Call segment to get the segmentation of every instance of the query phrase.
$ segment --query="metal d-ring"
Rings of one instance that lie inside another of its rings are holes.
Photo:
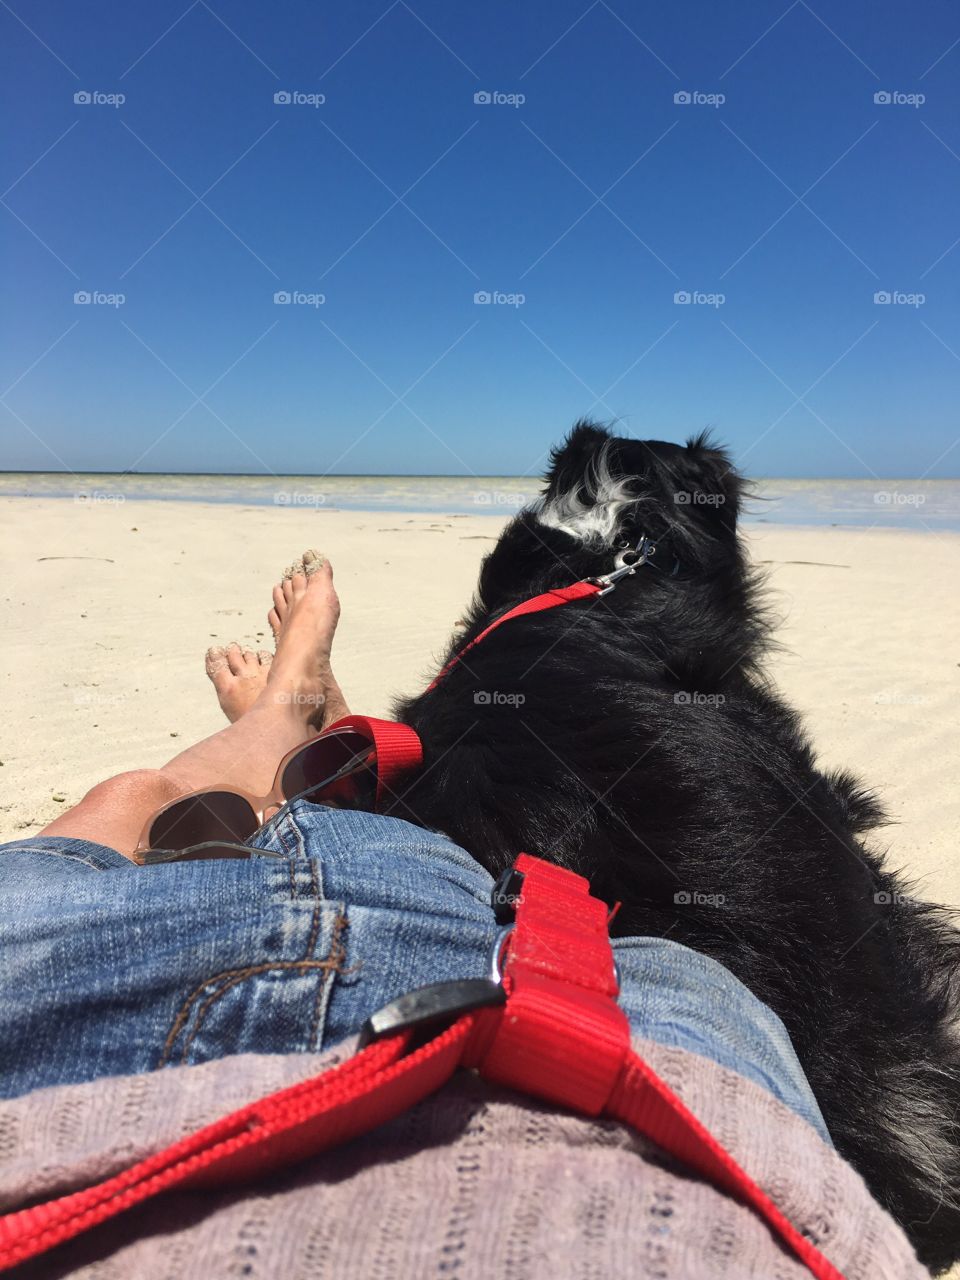
[[[498,930],[491,949],[488,975],[492,981],[498,983],[502,983],[503,955],[506,944],[516,925],[512,923]]]

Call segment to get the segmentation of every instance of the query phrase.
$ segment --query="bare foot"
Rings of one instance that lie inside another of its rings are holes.
[[[308,551],[284,571],[283,581],[273,588],[274,606],[267,616],[277,644],[277,657],[264,650],[255,652],[236,643],[208,649],[205,659],[205,670],[214,685],[220,705],[231,724],[264,700],[286,705],[310,727],[321,728],[350,713],[331,668],[332,643],[339,616],[339,601],[332,583],[332,569],[328,561],[316,551]]]
[[[205,670],[214,686],[220,706],[229,721],[233,724],[249,709],[264,690],[273,656],[268,650],[252,651],[234,642],[225,647],[213,647],[207,650],[205,658]]]
[[[288,569],[283,581],[273,588],[273,606],[267,617],[277,641],[277,653],[270,667],[265,687],[257,702],[268,699],[307,711],[309,723],[319,729],[350,713],[332,671],[331,651],[340,611],[339,600],[333,585],[332,569],[328,561],[308,550],[302,560]]]

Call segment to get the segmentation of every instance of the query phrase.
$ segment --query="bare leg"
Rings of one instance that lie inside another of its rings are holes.
[[[277,638],[277,650],[253,704],[230,726],[179,754],[160,770],[141,770],[117,776],[93,788],[78,805],[56,819],[41,834],[87,839],[112,847],[129,857],[148,818],[155,809],[180,795],[208,786],[231,785],[255,794],[265,794],[271,785],[281,757],[317,730],[349,713],[331,668],[331,647],[340,611],[329,564],[325,562],[308,577],[298,572],[274,590],[274,606],[269,616]]]

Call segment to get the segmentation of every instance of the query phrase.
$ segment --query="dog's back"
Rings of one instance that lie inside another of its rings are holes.
[[[718,959],[778,1013],[787,1026],[838,1148],[907,1231],[926,1265],[941,1268],[960,1255],[960,1052],[954,1030],[960,958],[957,935],[942,912],[915,902],[860,837],[882,817],[874,801],[848,776],[820,774],[796,717],[763,683],[760,664],[770,631],[758,585],[737,538],[737,518],[745,487],[726,455],[701,437],[684,446],[619,439],[583,423],[554,454],[542,502],[512,521],[484,563],[467,629],[451,649],[452,657],[508,608],[538,593],[611,570],[617,551],[652,538],[655,557],[608,595],[510,621],[462,657],[437,687],[398,708],[424,741],[426,767],[394,812],[451,835],[496,875],[523,849],[588,875],[598,895],[622,902],[617,934],[668,936]]]

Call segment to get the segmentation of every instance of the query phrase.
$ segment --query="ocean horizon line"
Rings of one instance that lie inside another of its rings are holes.
[[[439,516],[509,516],[541,499],[543,482],[533,477],[501,475],[476,476],[253,474],[234,473],[0,472],[0,498],[69,500],[87,506],[118,504],[128,501],[180,502],[284,508],[316,513],[341,511]],[[960,531],[960,480],[905,478],[810,478],[755,479],[742,505],[742,519],[748,524],[850,525],[938,531]],[[672,498],[678,505],[711,506],[722,503],[722,495],[678,489]]]

